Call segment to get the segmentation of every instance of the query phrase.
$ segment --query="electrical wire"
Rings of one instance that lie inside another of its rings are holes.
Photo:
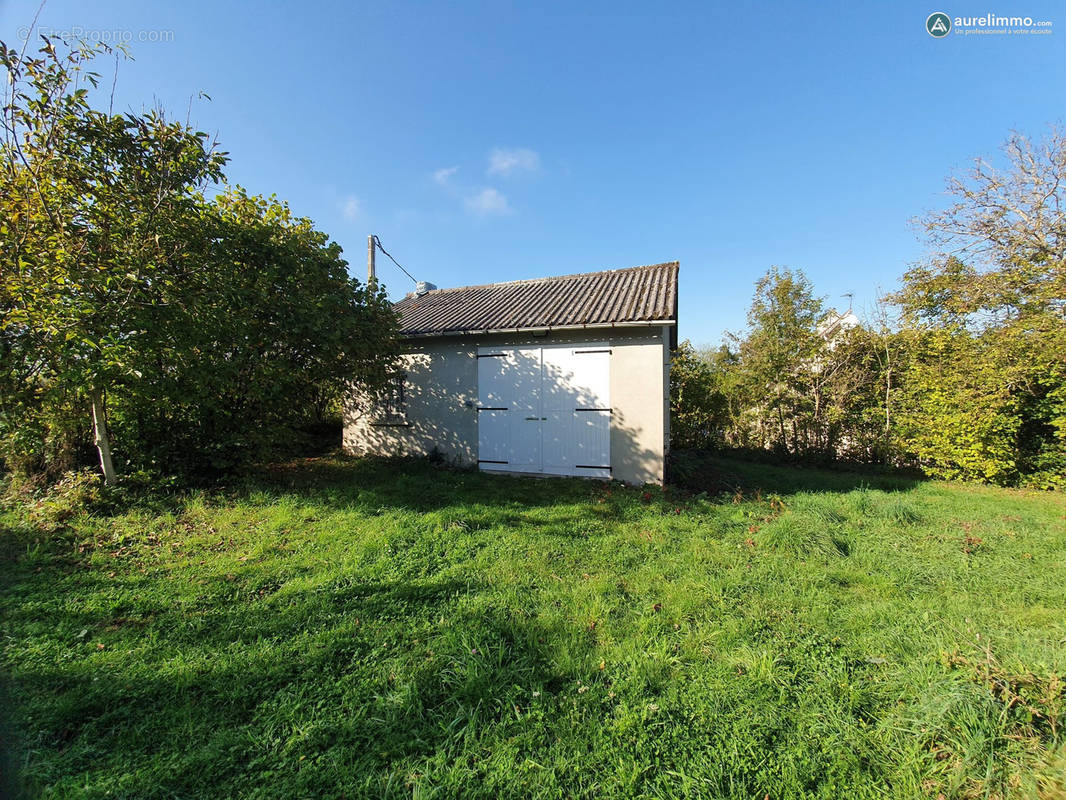
[[[409,278],[417,285],[419,283],[417,279],[395,260],[395,258],[388,253],[382,245],[378,236],[377,235],[373,235],[374,242],[377,248],[385,255]]]

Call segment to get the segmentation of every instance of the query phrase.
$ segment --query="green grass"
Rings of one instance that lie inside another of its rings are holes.
[[[534,480],[434,469],[426,463],[329,459],[290,464],[240,488],[146,500],[111,514],[82,514],[44,535],[11,511],[4,518],[1,605],[10,751],[27,794],[51,797],[850,797],[1062,797],[1066,792],[1066,694],[1066,499],[1056,495],[719,462],[748,487],[741,495],[686,496],[566,479]]]

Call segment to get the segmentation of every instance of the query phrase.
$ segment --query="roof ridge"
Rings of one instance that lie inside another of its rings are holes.
[[[674,260],[660,263],[602,270],[538,278],[498,282],[484,284],[442,288],[434,289],[421,296],[436,295],[451,292],[498,287],[534,284],[550,281],[558,281],[617,273],[629,272],[667,267],[679,267],[679,260]]]

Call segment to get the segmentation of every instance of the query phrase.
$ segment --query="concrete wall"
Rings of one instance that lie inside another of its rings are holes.
[[[671,345],[672,341],[671,334],[673,329],[669,326],[662,327],[663,355],[663,384],[664,388],[663,397],[663,416],[664,422],[663,443],[664,453],[668,455],[670,450],[670,371],[672,350]]]
[[[424,455],[436,449],[457,463],[474,464],[477,460],[477,350],[478,346],[542,345],[589,341],[611,343],[611,456],[613,477],[631,483],[662,483],[669,435],[669,412],[668,401],[669,327],[594,329],[584,332],[555,332],[539,337],[524,334],[474,335],[410,340],[410,351],[404,358],[407,375],[407,411],[404,423],[382,423],[366,398],[352,397],[346,405],[343,447],[353,454]]]

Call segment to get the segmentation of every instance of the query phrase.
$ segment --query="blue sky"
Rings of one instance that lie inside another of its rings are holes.
[[[191,95],[204,90],[213,100],[193,103],[193,121],[218,135],[231,156],[228,178],[254,192],[275,193],[343,245],[354,274],[365,274],[366,234],[373,232],[415,276],[443,287],[681,260],[680,336],[705,344],[742,327],[754,283],[772,264],[803,268],[832,305],[852,291],[859,311],[926,251],[908,219],[943,202],[944,178],[978,155],[993,156],[1011,128],[1038,135],[1062,119],[1066,90],[1066,6],[1026,0],[917,3],[359,3],[69,2],[49,0],[37,24],[51,30],[128,31],[134,60],[119,65],[118,108],[139,110],[155,100],[184,116]],[[1057,32],[1043,36],[928,36],[923,23],[937,9],[952,17],[992,12],[1050,20]],[[39,2],[0,1],[0,37],[11,43],[32,20]],[[379,257],[379,273],[397,298],[411,287],[407,278]]]

